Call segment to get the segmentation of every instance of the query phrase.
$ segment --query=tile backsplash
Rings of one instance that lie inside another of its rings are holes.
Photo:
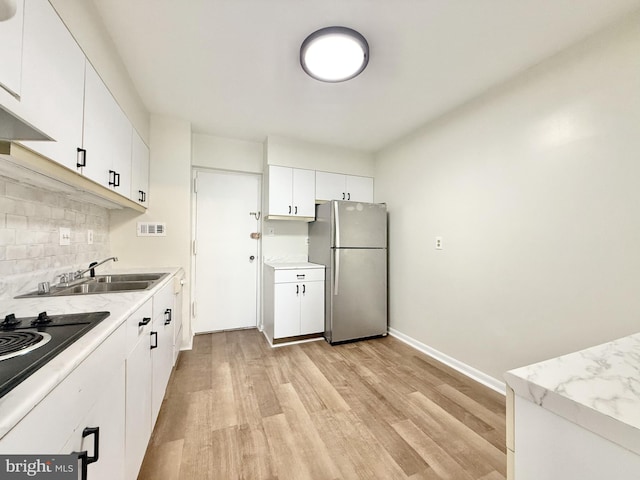
[[[90,262],[109,256],[109,214],[106,208],[70,199],[63,194],[27,185],[5,177],[0,177],[0,298],[16,293],[11,291],[27,277],[33,279],[35,288],[37,281],[53,281],[56,274],[81,268],[86,268]],[[70,245],[61,246],[59,231],[61,227],[69,228],[71,232]],[[93,244],[88,244],[88,230],[93,230]]]

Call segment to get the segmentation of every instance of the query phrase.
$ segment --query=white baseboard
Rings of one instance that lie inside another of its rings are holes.
[[[389,334],[400,340],[410,346],[423,353],[448,366],[468,377],[503,395],[506,395],[506,387],[505,383],[474,368],[429,346],[420,342],[409,336],[393,328],[389,328]]]

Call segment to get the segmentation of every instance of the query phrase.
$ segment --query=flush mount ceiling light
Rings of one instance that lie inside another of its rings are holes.
[[[302,44],[300,51],[300,63],[305,72],[313,78],[326,82],[342,82],[353,78],[360,74],[368,64],[369,56],[369,47],[367,41],[358,31],[345,27],[333,26],[317,30],[306,38]]]

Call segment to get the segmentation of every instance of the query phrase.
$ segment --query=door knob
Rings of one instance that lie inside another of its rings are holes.
[[[255,256],[253,255],[252,254],[249,258],[250,262],[251,261],[255,260]]]

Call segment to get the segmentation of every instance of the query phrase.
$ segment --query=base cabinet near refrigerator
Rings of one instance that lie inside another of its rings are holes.
[[[324,299],[325,277],[324,266],[305,262],[303,263],[277,263],[265,264],[264,291],[264,333],[272,344],[287,340],[294,340],[298,337],[303,337],[316,334],[321,337],[324,333]]]

